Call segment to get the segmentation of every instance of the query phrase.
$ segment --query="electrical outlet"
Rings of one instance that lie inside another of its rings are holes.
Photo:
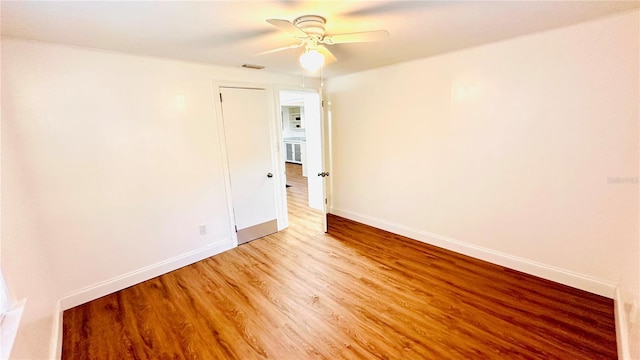
[[[207,225],[203,224],[199,226],[199,229],[200,235],[205,235],[207,232],[206,226]]]

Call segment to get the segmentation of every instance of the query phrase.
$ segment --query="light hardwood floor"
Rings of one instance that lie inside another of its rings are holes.
[[[329,217],[329,234],[323,234],[317,212],[304,209],[300,179],[290,178],[290,228],[140,284],[66,311],[64,315],[63,359],[374,359],[616,359],[613,307],[611,300],[457,254],[334,216]]]

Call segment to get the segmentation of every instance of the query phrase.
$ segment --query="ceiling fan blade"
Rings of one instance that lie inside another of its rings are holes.
[[[327,47],[323,45],[320,45],[316,48],[318,52],[324,56],[325,60],[324,65],[333,63],[337,61],[337,59],[334,55]]]
[[[384,14],[400,14],[415,11],[419,11],[439,6],[445,6],[450,5],[450,2],[436,1],[393,1],[389,2],[376,2],[375,5],[353,10],[345,13],[341,15],[348,17],[363,16],[372,16]],[[361,2],[365,5],[369,3]]]
[[[307,35],[306,33],[297,27],[289,21],[280,19],[268,19],[267,22],[283,31],[287,32],[292,35],[298,37],[306,37]]]
[[[301,43],[297,44],[294,44],[287,46],[270,50],[265,51],[255,54],[258,55],[263,55],[277,52],[296,48],[301,47],[304,45]]]
[[[341,34],[330,36],[325,36],[322,42],[330,45],[335,44],[347,43],[370,42],[380,41],[385,39],[389,37],[389,32],[385,30],[378,30],[374,31],[359,32],[355,33]]]

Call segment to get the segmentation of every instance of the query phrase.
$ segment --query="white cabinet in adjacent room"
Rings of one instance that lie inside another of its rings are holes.
[[[306,177],[307,176],[306,161],[306,143],[302,141],[295,141],[285,140],[285,161],[290,163],[301,164],[302,166],[302,175]]]
[[[303,143],[297,142],[285,142],[285,147],[286,161],[292,163],[302,164],[302,152],[301,148]]]

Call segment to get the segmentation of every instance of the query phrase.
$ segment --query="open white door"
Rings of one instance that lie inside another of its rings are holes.
[[[252,89],[220,87],[223,120],[231,188],[231,195],[237,236],[239,244],[273,233],[277,231],[275,190],[275,181],[273,175],[268,98],[267,91],[263,89]]]

